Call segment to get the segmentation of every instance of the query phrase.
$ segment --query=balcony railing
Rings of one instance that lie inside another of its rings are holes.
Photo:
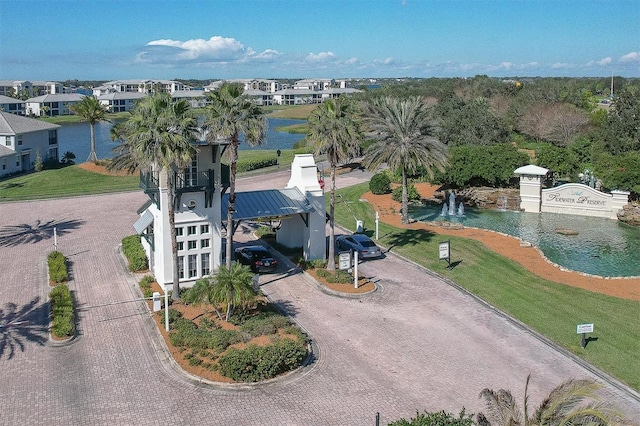
[[[174,187],[177,192],[195,192],[213,190],[215,187],[214,170],[207,170],[194,173],[174,173]],[[157,171],[140,171],[140,187],[146,193],[159,191],[159,175]],[[223,164],[221,168],[221,184],[222,188],[228,187],[230,182],[229,167]]]

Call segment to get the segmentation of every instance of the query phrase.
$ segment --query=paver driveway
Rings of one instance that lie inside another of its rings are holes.
[[[135,281],[127,275],[117,250],[121,238],[132,233],[137,209],[146,199],[140,192],[69,199],[0,204],[0,324],[10,320],[30,322],[0,330],[3,350],[0,363],[1,424],[120,425],[193,424],[288,425],[374,425],[375,413],[380,411],[382,423],[413,415],[416,409],[458,411],[464,405],[471,413],[483,408],[477,394],[485,387],[511,389],[520,398],[526,375],[532,373],[532,403],[537,404],[542,396],[566,378],[592,376],[587,370],[440,280],[391,255],[362,267],[380,280],[381,290],[358,299],[340,298],[322,293],[300,273],[261,276],[263,291],[282,304],[310,334],[319,349],[318,359],[310,368],[283,381],[247,388],[213,387],[185,378],[166,358],[144,308],[138,303],[91,307],[136,298]],[[70,285],[81,308],[79,328],[82,335],[71,345],[56,348],[44,340],[46,280],[45,257],[53,247],[52,226],[57,226],[59,247],[72,261],[73,280]],[[614,389],[616,401],[629,413],[640,413],[640,402]]]

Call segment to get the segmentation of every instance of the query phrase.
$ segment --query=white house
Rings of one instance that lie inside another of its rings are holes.
[[[0,110],[6,112],[19,115],[25,115],[25,101],[11,97],[0,95]]]
[[[32,96],[32,82],[25,80],[0,80],[0,95],[9,96],[14,96],[24,94],[28,96]]]
[[[84,95],[74,93],[70,94],[58,94],[44,95],[31,98],[25,101],[26,111],[26,115],[45,116],[73,115],[73,113],[70,107],[79,102],[84,98]]]
[[[178,91],[191,90],[192,88],[179,82],[171,80],[154,80],[148,79],[146,80],[116,80],[105,83],[101,86],[93,88],[93,94],[98,97],[106,94],[119,92],[136,93],[134,92],[148,94],[146,93],[161,92],[174,93]]]
[[[42,121],[5,112],[0,112],[0,177],[15,173],[33,170],[36,158],[39,154],[43,161],[52,160],[58,160],[58,139],[57,130],[60,126]]]
[[[135,92],[110,92],[96,97],[102,105],[105,105],[108,111],[114,113],[122,112],[131,110],[137,101],[147,96],[145,93]]]

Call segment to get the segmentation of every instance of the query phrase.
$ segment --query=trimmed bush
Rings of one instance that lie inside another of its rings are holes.
[[[273,345],[263,346],[250,345],[241,350],[232,348],[218,360],[220,373],[236,381],[249,382],[255,382],[272,378],[298,367],[304,359],[307,353],[305,341],[286,339],[276,340]]]
[[[241,331],[248,333],[251,337],[255,337],[263,335],[275,334],[279,328],[287,328],[290,324],[288,319],[280,314],[275,312],[263,312],[246,320],[240,327]]]
[[[132,235],[122,239],[122,249],[124,254],[128,261],[129,266],[129,270],[133,272],[147,270],[148,268],[148,261],[144,250],[141,243],[139,235]]]
[[[51,281],[58,283],[66,282],[68,279],[68,273],[67,269],[66,258],[60,251],[54,251],[49,253],[47,263],[48,261],[49,276]]]
[[[419,202],[422,198],[413,184],[408,184],[407,190],[408,194],[408,202]],[[400,186],[395,188],[392,192],[392,199],[397,202],[402,202],[402,187]]]
[[[332,272],[325,269],[316,269],[315,271],[318,276],[323,278],[329,283],[347,284],[351,283],[353,279],[347,272],[339,270]]]
[[[151,284],[155,281],[154,277],[150,275],[146,275],[140,280],[139,285],[145,298],[151,297],[153,295],[153,291],[151,288]]]
[[[49,295],[51,306],[51,314],[52,318],[51,331],[56,337],[69,337],[73,335],[75,331],[75,323],[74,302],[71,293],[66,285],[62,284],[53,288]]]
[[[191,321],[183,318],[178,318],[170,325],[173,329],[169,337],[171,344],[177,347],[187,347],[194,350],[210,349],[219,353],[223,351],[233,344],[238,343],[243,341],[242,333],[232,330],[201,328]]]
[[[391,192],[391,181],[387,173],[381,172],[374,175],[371,179],[369,183],[369,188],[372,193],[378,195],[386,194]]]
[[[277,165],[277,158],[270,159],[265,159],[249,161],[243,161],[237,163],[237,172],[241,173],[264,168]]]

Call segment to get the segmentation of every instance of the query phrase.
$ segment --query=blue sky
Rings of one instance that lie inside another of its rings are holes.
[[[611,76],[640,77],[640,0],[340,0],[229,0],[225,1],[183,0],[0,0],[0,79],[55,80],[170,79],[289,78],[406,77],[460,77],[484,74],[491,76]]]

